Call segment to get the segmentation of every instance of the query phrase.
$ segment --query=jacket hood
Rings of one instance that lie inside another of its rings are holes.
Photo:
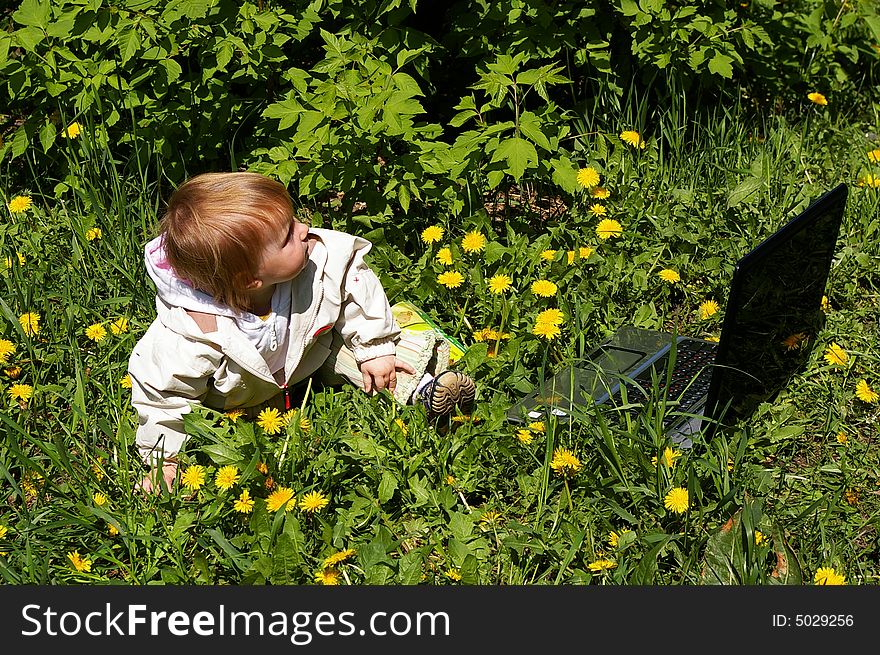
[[[160,235],[146,244],[145,249],[145,263],[148,274],[155,284],[158,296],[168,305],[181,307],[187,310],[227,316],[242,319],[244,315],[223,304],[218,303],[208,294],[194,288],[187,280],[177,277],[167,259],[164,244],[164,238]]]

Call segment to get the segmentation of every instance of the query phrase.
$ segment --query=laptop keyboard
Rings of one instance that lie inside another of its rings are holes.
[[[636,403],[637,405],[629,408],[629,413],[633,416],[637,415],[641,409],[638,405],[646,401],[645,393],[639,389],[635,382],[650,393],[653,387],[652,370],[656,372],[659,395],[665,394],[668,401],[678,401],[678,411],[688,411],[707,394],[712,374],[712,366],[717,348],[717,343],[694,340],[683,340],[676,345],[676,358],[675,365],[667,385],[667,370],[669,354],[664,355],[636,377],[633,382],[627,381],[622,384],[626,389],[627,404]],[[611,397],[611,402],[618,406],[622,404],[620,388]],[[664,425],[668,425],[677,420],[678,416],[667,414],[664,418]]]

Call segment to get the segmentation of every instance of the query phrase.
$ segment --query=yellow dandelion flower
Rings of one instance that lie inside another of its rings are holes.
[[[700,304],[699,309],[699,316],[702,321],[714,315],[719,311],[719,307],[718,303],[714,300],[709,299]]]
[[[873,187],[875,188],[880,187],[880,176],[875,176],[869,173],[864,176],[861,176],[857,181],[857,186],[864,187]]]
[[[8,393],[13,400],[18,400],[25,403],[33,396],[33,387],[27,384],[17,383],[10,386]]]
[[[658,274],[659,277],[670,284],[675,284],[681,280],[679,273],[672,269],[662,269]]]
[[[604,219],[596,226],[596,233],[599,238],[605,240],[615,237],[621,236],[623,232],[621,224],[617,221],[613,219]]]
[[[31,197],[21,195],[13,197],[7,204],[7,207],[10,213],[22,213],[28,210],[32,205],[32,201]]]
[[[855,393],[860,400],[866,403],[876,403],[880,397],[877,392],[872,389],[866,379],[862,379],[857,382]]]
[[[607,209],[603,204],[599,203],[595,203],[590,206],[589,210],[595,217],[604,216],[607,214]]]
[[[540,258],[545,261],[549,262],[554,260],[556,256],[557,250],[553,249],[545,249],[540,254]]]
[[[462,240],[462,248],[466,253],[482,251],[485,247],[486,243],[486,238],[480,231],[472,231],[467,233]]]
[[[322,568],[326,569],[334,567],[356,555],[356,550],[349,548],[333,554],[329,556],[324,560]]]
[[[563,447],[557,447],[554,451],[553,457],[551,461],[550,466],[557,474],[563,477],[571,477],[581,469],[582,465],[580,461],[574,453]]]
[[[880,149],[875,149],[868,152],[867,155],[868,158],[871,163],[880,163]]]
[[[4,364],[8,362],[8,357],[16,352],[16,347],[14,343],[8,340],[4,339],[0,339],[0,364]]]
[[[244,415],[244,411],[239,409],[235,409],[225,413],[225,416],[234,424],[238,419]]]
[[[459,287],[464,280],[463,275],[457,271],[447,271],[440,274],[437,278],[438,283],[451,289]]]
[[[816,92],[812,92],[807,95],[808,99],[815,104],[822,106],[827,106],[828,102],[826,98],[823,94]]]
[[[191,465],[185,470],[181,478],[181,483],[191,491],[195,491],[205,484],[206,472],[204,467],[200,465]]]
[[[583,247],[579,247],[579,255],[581,259],[587,259],[593,254],[594,250],[592,247],[585,247],[581,246]]]
[[[314,491],[304,495],[299,504],[299,508],[303,511],[310,513],[313,513],[326,507],[329,503],[329,499],[320,492]]]
[[[451,475],[447,475],[446,478],[446,483],[451,486],[455,485],[456,481],[455,477]]]
[[[820,306],[821,310],[825,313],[829,313],[832,309],[830,301],[827,296],[823,295]]]
[[[119,534],[119,530],[111,523],[106,524],[108,528],[108,532],[111,537],[116,536]]]
[[[311,429],[311,422],[306,416],[300,416],[300,409],[292,409],[285,412],[282,417],[284,425],[298,425],[302,431],[307,432]]]
[[[261,461],[257,465],[257,469],[261,474],[266,475],[268,472],[268,467],[266,463]]]
[[[589,569],[594,572],[599,572],[609,570],[616,567],[617,565],[615,561],[607,559],[598,559],[595,561],[590,563],[588,566]]]
[[[288,502],[295,497],[292,489],[285,487],[279,487],[273,492],[272,492],[266,500],[267,510],[271,512],[274,512],[284,506],[286,512],[292,511],[294,508],[295,502]]]
[[[4,262],[7,270],[11,269],[14,265],[14,261],[12,257],[6,257]],[[16,252],[17,259],[20,266],[24,266],[26,260],[24,256],[20,253]]]
[[[497,295],[505,292],[511,289],[513,280],[511,276],[504,274],[498,274],[491,277],[488,282],[490,292]]]
[[[97,462],[92,464],[91,469],[96,479],[99,481],[103,480],[104,476],[104,472],[102,468],[103,458],[99,457]]]
[[[621,140],[630,145],[637,148],[643,149],[647,146],[645,142],[637,131],[630,130],[619,133]]]
[[[120,378],[119,383],[123,388],[130,389],[132,388],[132,383],[131,379],[130,374],[126,374]]]
[[[502,517],[500,513],[494,510],[490,510],[483,513],[479,519],[480,523],[487,526],[495,525],[501,522]]]
[[[22,371],[21,367],[17,366],[11,366],[4,369],[4,374],[8,376],[8,377],[12,379],[16,379],[21,376]]]
[[[445,230],[440,226],[434,225],[426,228],[422,231],[421,236],[422,241],[426,244],[432,244],[438,242],[442,239]]]
[[[527,445],[531,443],[534,437],[532,432],[527,429],[519,429],[516,434],[516,437],[522,444]]]
[[[97,240],[102,238],[102,229],[95,227],[88,229],[85,235],[88,241],[92,241]]]
[[[836,436],[836,440],[839,444],[843,445],[847,443],[848,441],[848,437],[846,433],[842,431],[839,431]]]
[[[592,197],[599,199],[607,199],[611,195],[609,190],[604,187],[596,187],[592,192]]]
[[[852,506],[858,505],[860,499],[858,490],[852,489],[847,489],[845,492],[845,499],[848,504]]]
[[[81,132],[81,124],[75,121],[68,125],[61,133],[63,137],[72,139],[78,137]]]
[[[664,506],[669,510],[676,513],[683,513],[687,511],[689,504],[688,492],[686,488],[677,487],[670,490],[666,495],[664,499]]]
[[[271,407],[273,408],[265,408],[258,414],[257,424],[268,434],[276,434],[280,432],[284,424],[284,420],[277,408]]]
[[[92,562],[88,557],[83,557],[75,550],[68,553],[67,556],[74,568],[79,572],[91,572]]]
[[[440,249],[437,253],[436,258],[440,263],[447,266],[451,266],[453,263],[452,255],[451,251],[449,247],[445,247]]]
[[[836,342],[832,342],[826,349],[823,356],[826,362],[830,365],[844,365],[848,360],[848,355]]]
[[[682,453],[668,446],[664,451],[663,456],[663,462],[667,468],[672,468],[675,466],[676,460],[682,456]],[[657,466],[658,461],[656,456],[653,456],[651,462],[653,466]]]
[[[536,323],[532,330],[533,334],[543,337],[549,341],[550,341],[560,336],[561,332],[559,326],[547,323]]]
[[[220,468],[217,472],[215,476],[214,482],[217,487],[223,491],[226,491],[238,482],[239,478],[239,472],[237,467],[232,465],[227,465]]]
[[[761,546],[767,542],[767,538],[760,530],[755,530],[754,534],[755,540],[755,546]]]
[[[845,585],[846,583],[844,575],[837,573],[833,567],[820,567],[816,572],[814,576],[814,583],[817,585]]]
[[[576,252],[573,250],[568,250],[566,253],[568,265],[572,265],[575,260],[576,256]]]
[[[551,308],[542,311],[537,315],[536,320],[537,323],[548,323],[554,325],[562,325],[564,318],[562,311],[556,308]]]
[[[405,422],[401,418],[394,419],[395,426],[396,424],[403,436],[408,436],[409,430]]]
[[[93,496],[93,501],[95,505],[101,507],[108,503],[108,497],[104,494],[100,492],[96,492]]]
[[[718,336],[709,336],[704,338],[706,339],[704,340],[712,342],[716,342],[716,343],[720,341],[720,337]]]
[[[241,492],[238,498],[234,501],[233,506],[234,511],[244,514],[252,512],[255,503],[248,490],[246,489]]]
[[[113,334],[117,336],[124,333],[128,331],[129,323],[127,318],[123,317],[120,317],[110,323],[110,329]]]
[[[339,585],[340,573],[335,569],[329,568],[331,569],[323,569],[315,573],[315,580],[321,584],[327,586],[334,586]]]
[[[532,294],[543,297],[550,297],[556,294],[558,290],[558,286],[554,282],[544,279],[540,279],[532,283],[531,288]]]
[[[613,548],[617,548],[619,544],[621,537],[626,534],[632,531],[629,530],[621,530],[620,532],[612,531],[609,533],[608,540],[609,545]]]
[[[599,174],[594,167],[590,167],[580,168],[577,174],[577,183],[582,187],[588,189],[592,188],[599,184],[600,180]]]
[[[95,323],[86,328],[85,335],[90,339],[96,342],[100,342],[102,340],[106,337],[107,333],[106,329],[99,323]]]
[[[18,319],[22,329],[26,336],[34,336],[39,334],[40,330],[40,326],[39,324],[41,319],[39,314],[34,312],[29,312],[21,315]]]
[[[453,568],[449,568],[444,574],[448,579],[455,581],[460,581],[462,578],[461,574]]]
[[[545,425],[543,421],[537,421],[529,423],[528,428],[534,432],[543,433],[545,432]]]

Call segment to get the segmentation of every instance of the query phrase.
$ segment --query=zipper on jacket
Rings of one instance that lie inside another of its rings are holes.
[[[291,409],[291,401],[289,389],[287,384],[285,383],[282,387],[284,395],[284,405],[286,411]]]

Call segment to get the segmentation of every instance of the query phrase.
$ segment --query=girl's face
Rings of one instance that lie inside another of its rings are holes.
[[[263,251],[257,275],[258,286],[266,286],[288,281],[300,274],[307,264],[313,241],[307,239],[309,227],[293,218],[286,233],[281,234],[279,238],[266,246]]]

